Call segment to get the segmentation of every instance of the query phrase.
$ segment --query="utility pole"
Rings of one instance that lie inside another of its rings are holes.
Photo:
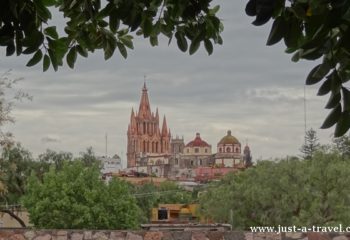
[[[108,155],[107,156],[108,152],[107,145],[108,140],[108,136],[106,132],[105,134],[105,155],[106,159]]]

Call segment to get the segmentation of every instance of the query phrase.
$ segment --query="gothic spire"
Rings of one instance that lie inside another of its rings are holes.
[[[139,111],[138,116],[144,118],[150,118],[151,116],[151,112],[149,100],[147,90],[146,84],[144,81],[144,85],[142,90],[142,94],[139,107]]]
[[[167,124],[165,114],[163,118],[162,132],[162,136],[167,136],[168,135]]]

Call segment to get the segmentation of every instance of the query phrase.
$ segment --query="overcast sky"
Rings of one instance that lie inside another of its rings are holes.
[[[17,122],[7,127],[13,132],[17,140],[36,155],[49,149],[68,151],[77,154],[91,145],[97,154],[104,155],[105,149],[105,133],[108,133],[108,155],[118,153],[125,161],[126,149],[126,132],[130,117],[131,108],[138,109],[142,85],[146,74],[151,105],[153,112],[158,106],[160,115],[166,115],[168,124],[173,135],[184,136],[186,143],[192,140],[197,132],[201,133],[202,138],[212,145],[214,153],[217,143],[229,130],[244,144],[248,141],[254,158],[272,158],[298,154],[304,138],[304,113],[303,102],[305,78],[316,62],[290,62],[291,55],[286,54],[282,44],[270,47],[265,45],[270,26],[258,27],[251,25],[253,19],[244,14],[245,1],[213,1],[221,5],[220,16],[223,20],[225,28],[223,34],[224,44],[215,46],[213,55],[208,57],[203,46],[194,56],[181,52],[174,41],[169,47],[166,41],[161,41],[159,47],[151,47],[146,39],[135,39],[135,50],[130,51],[127,61],[117,54],[105,62],[101,53],[90,54],[88,59],[78,57],[74,71],[65,66],[56,73],[51,69],[43,74],[41,65],[29,68],[25,67],[28,57],[7,57],[2,53],[0,68],[1,73],[12,68],[12,78],[25,77],[18,87],[33,96],[33,100],[18,103],[13,112]],[[319,128],[328,113],[324,108],[327,98],[316,96],[317,86],[306,88],[307,104],[307,127]],[[328,130],[317,130],[321,143],[328,143],[333,129]]]

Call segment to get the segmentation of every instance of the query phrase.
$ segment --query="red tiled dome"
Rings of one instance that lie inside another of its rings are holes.
[[[210,146],[207,142],[203,141],[200,137],[200,135],[198,132],[196,135],[196,138],[192,141],[187,144],[186,147],[210,147]]]

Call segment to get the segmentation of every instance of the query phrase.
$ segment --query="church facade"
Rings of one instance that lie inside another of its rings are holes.
[[[146,84],[143,85],[142,92],[138,112],[131,111],[130,121],[127,132],[127,168],[154,165],[161,165],[168,164],[168,157],[170,153],[170,145],[171,133],[169,128],[168,130],[165,114],[163,118],[162,125],[160,125],[159,113],[157,108],[155,113],[151,111],[151,108]]]

